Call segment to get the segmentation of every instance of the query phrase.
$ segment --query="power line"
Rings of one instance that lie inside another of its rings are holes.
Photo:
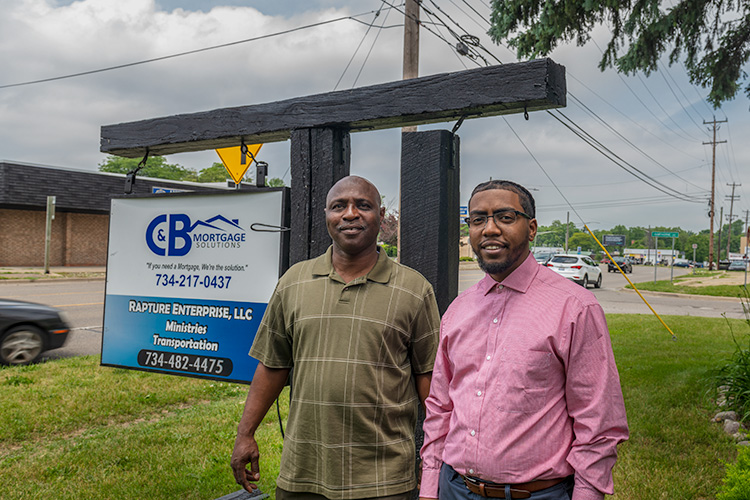
[[[652,162],[666,171],[670,174],[687,183],[701,190],[708,191],[681,177],[666,167],[633,143],[598,115],[582,102],[574,96],[571,95],[572,99],[580,106],[598,120],[606,127],[625,142]]]
[[[624,118],[631,122],[631,123],[672,149],[694,159],[701,160],[701,159],[684,151],[684,150],[677,147],[670,142],[665,140],[648,129],[617,108],[610,102],[577,78],[569,72],[566,72],[567,76],[574,80],[583,87],[601,100]]]
[[[367,29],[360,42],[356,48],[333,89],[335,91],[338,87],[350,66],[360,49],[371,29],[374,24],[375,19],[379,16],[382,8],[381,4],[381,8],[376,11],[373,19],[373,23],[369,24]]]
[[[564,122],[555,116],[555,118],[572,131],[588,144],[603,155],[635,177],[658,190],[666,194],[682,201],[697,202],[698,200],[694,197],[690,197],[660,182],[621,158],[604,145],[572,120],[558,110],[556,111],[579,130],[576,130],[570,127]],[[429,1],[433,5],[461,30],[468,36],[472,35],[464,29],[433,0]],[[498,60],[494,55],[481,45],[478,41],[476,45],[488,52],[494,59]],[[446,25],[446,27],[455,38],[460,39],[458,35]],[[440,17],[436,16],[444,25],[446,24]],[[662,165],[663,168],[671,173],[671,171]],[[623,135],[617,134],[624,139]],[[530,155],[532,153],[526,148]],[[426,9],[427,13],[430,10]],[[485,59],[485,64],[488,64]]]
[[[178,53],[124,64],[60,76],[10,84],[0,85],[0,89],[17,87],[62,80],[136,66],[175,58],[242,44],[261,40],[279,36],[311,28],[330,24],[344,20],[352,20],[362,22],[355,18],[370,14],[376,11],[368,12],[351,16],[344,16],[337,18],[310,24],[273,33],[231,42]]]
[[[698,199],[692,198],[658,181],[618,156],[574,122],[563,113],[558,110],[554,113],[547,110],[548,114],[557,120],[601,154],[627,172],[654,188],[666,194],[683,201],[694,202],[700,201]],[[555,115],[560,115],[576,128],[572,127]]]

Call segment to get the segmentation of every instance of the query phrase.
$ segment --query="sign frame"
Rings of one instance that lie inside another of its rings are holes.
[[[111,203],[101,356],[101,365],[150,372],[247,384],[251,382],[258,363],[248,353],[276,283],[289,266],[290,187],[249,189],[240,191],[198,192],[114,197]],[[273,254],[275,247],[279,250],[276,265],[263,264],[263,255]],[[182,225],[171,221],[173,214],[189,221]],[[222,244],[208,245],[210,235],[211,242],[226,238]]]

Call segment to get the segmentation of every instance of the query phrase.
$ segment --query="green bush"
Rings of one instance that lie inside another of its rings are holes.
[[[398,250],[396,245],[389,245],[391,244],[382,243],[381,246],[389,257],[396,257],[397,255]]]
[[[723,484],[717,496],[717,500],[745,500],[750,499],[750,448],[744,447],[740,449],[736,463],[726,465],[726,475],[723,480]]]
[[[722,367],[718,371],[715,382],[717,390],[717,395],[725,397],[726,402],[726,409],[736,411],[741,421],[745,422],[750,421],[750,337],[746,336],[747,348],[741,345],[735,337],[734,332],[730,324],[730,329],[735,346],[735,350],[730,360]],[[750,327],[750,297],[746,288],[741,286],[743,291],[742,302],[746,317],[745,321]]]
[[[474,258],[466,256],[463,256],[459,258],[459,261],[474,261]]]

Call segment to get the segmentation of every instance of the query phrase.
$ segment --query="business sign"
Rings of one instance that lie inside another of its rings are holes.
[[[620,235],[604,234],[603,237],[603,244],[606,246],[625,246],[625,235]]]
[[[284,216],[284,190],[246,193],[161,195],[157,197],[113,199],[111,207],[101,364],[105,365],[240,382],[250,382],[258,363],[248,353],[279,276],[283,241],[280,229]]]
[[[652,237],[665,238],[675,238],[679,237],[679,233],[677,232],[665,232],[653,231],[651,234]]]

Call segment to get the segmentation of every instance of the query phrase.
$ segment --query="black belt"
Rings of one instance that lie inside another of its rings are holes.
[[[485,481],[478,478],[461,475],[467,488],[472,492],[486,498],[505,498],[506,485],[510,487],[510,499],[521,499],[530,498],[532,493],[554,486],[564,481],[566,478],[533,481],[524,483],[513,484],[507,485]]]

